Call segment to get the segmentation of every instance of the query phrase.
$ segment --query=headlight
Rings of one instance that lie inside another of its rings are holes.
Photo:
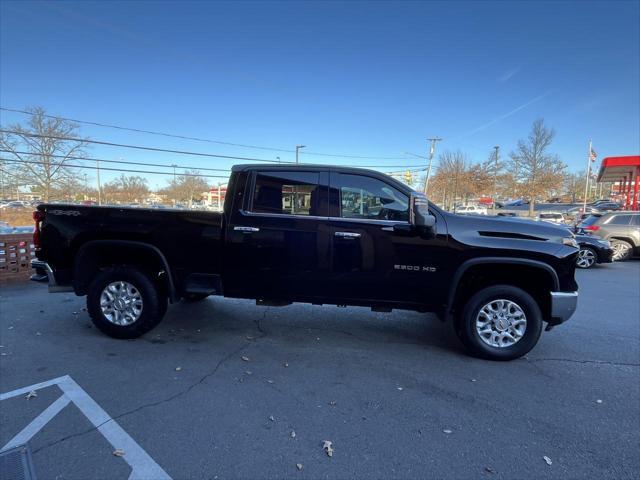
[[[565,237],[563,238],[562,239],[562,243],[565,245],[570,246],[575,248],[579,248],[577,241],[572,237]]]

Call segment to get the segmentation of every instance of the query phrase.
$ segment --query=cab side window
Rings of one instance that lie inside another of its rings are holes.
[[[276,171],[272,172],[257,172],[251,211],[257,213],[264,213],[308,216],[317,214],[319,173],[315,172],[297,172]]]
[[[408,196],[383,181],[370,177],[355,175],[339,174],[340,216],[344,218],[402,221],[409,222],[409,200]]]

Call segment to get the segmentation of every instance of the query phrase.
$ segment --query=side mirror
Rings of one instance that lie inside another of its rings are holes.
[[[411,223],[420,235],[426,238],[434,238],[436,235],[436,218],[429,213],[428,205],[428,201],[425,195],[418,193],[416,193],[411,195],[411,202],[410,219]]]

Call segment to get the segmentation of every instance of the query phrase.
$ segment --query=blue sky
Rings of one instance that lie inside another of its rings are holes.
[[[640,154],[640,2],[192,2],[1,2],[0,7],[0,104],[11,109],[41,104],[50,113],[81,119],[231,142],[289,149],[304,143],[309,151],[391,159],[354,159],[303,154],[305,162],[359,165],[416,165],[421,162],[404,153],[427,154],[426,137],[438,135],[444,138],[437,149],[462,149],[474,162],[486,159],[494,145],[501,145],[504,155],[527,133],[534,119],[541,117],[558,132],[552,149],[575,171],[584,168],[590,136],[599,156]],[[293,154],[187,141],[83,125],[82,133],[99,140],[272,159],[292,160]],[[235,162],[94,146],[88,153],[96,157],[226,168]],[[23,115],[1,112],[2,125],[25,119]]]

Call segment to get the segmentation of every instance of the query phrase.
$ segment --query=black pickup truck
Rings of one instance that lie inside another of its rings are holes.
[[[379,172],[341,167],[240,165],[233,168],[222,213],[197,211],[43,204],[34,213],[37,260],[32,265],[47,272],[50,291],[70,291],[87,296],[88,311],[97,328],[109,336],[134,339],[160,323],[169,302],[203,299],[210,295],[254,299],[259,305],[280,306],[294,302],[365,306],[377,311],[389,311],[393,308],[436,313],[441,320],[453,320],[459,337],[471,354],[490,359],[509,360],[526,354],[537,342],[545,321],[548,329],[569,319],[576,307],[578,294],[574,274],[578,247],[569,231],[540,223],[525,223],[498,217],[460,216],[444,212],[407,186]]]

